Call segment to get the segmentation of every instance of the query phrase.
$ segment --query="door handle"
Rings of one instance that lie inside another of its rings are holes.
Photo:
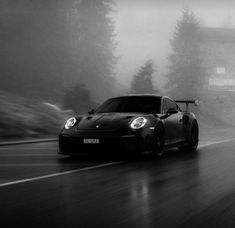
[[[179,119],[179,122],[182,123],[182,119]]]

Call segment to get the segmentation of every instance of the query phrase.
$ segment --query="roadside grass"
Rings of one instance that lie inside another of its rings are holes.
[[[64,111],[57,106],[49,103],[30,100],[9,94],[1,92],[0,93],[0,141],[25,139],[36,138],[53,137],[57,136],[60,130],[63,126],[67,118],[73,114],[69,111]]]

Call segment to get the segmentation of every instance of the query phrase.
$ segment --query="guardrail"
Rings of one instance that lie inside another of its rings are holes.
[[[58,141],[58,138],[46,138],[44,139],[32,139],[24,140],[10,141],[0,142],[0,146],[16,145],[23,144],[39,143],[50,142],[54,142]]]

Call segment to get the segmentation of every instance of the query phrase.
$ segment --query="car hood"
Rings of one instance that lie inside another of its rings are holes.
[[[82,117],[78,123],[77,128],[79,130],[95,130],[93,129],[100,130],[114,130],[119,129],[124,126],[128,126],[127,125],[134,117],[143,116],[145,116],[141,114],[125,113],[102,113],[98,114],[88,115]]]

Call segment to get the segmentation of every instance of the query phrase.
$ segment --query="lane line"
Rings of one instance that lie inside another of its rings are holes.
[[[58,140],[58,136],[57,138],[53,138],[41,139],[28,140],[12,141],[0,142],[0,146],[8,146],[17,145],[32,144],[38,143],[43,144],[53,142],[57,142]]]
[[[209,146],[223,143],[230,142],[235,140],[235,138],[230,138],[232,139],[228,139],[215,142],[207,143],[201,145],[200,144],[198,148],[200,149],[201,148]]]
[[[46,175],[30,178],[23,179],[9,182],[4,183],[0,184],[0,187],[4,187],[17,184],[29,182],[43,179],[47,179],[48,178],[60,176],[68,174],[76,173],[89,170],[105,167],[114,165],[123,163],[121,160],[120,162],[116,162],[106,163],[99,165],[93,166],[77,169],[67,171]]]

